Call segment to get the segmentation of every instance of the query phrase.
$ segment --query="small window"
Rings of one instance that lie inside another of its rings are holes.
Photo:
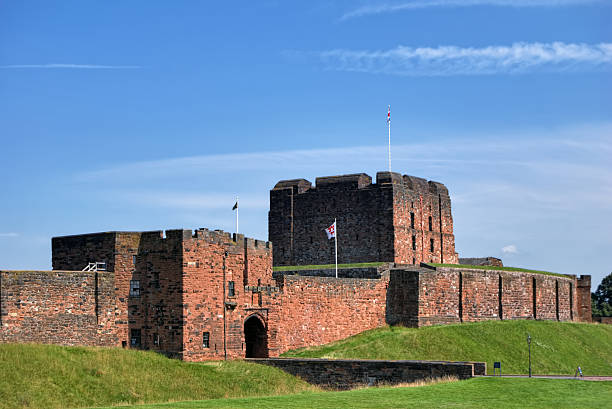
[[[429,226],[429,231],[432,231],[433,229],[432,216],[429,216],[428,220]]]
[[[434,252],[434,239],[430,239],[430,251],[433,252]]]
[[[416,264],[416,260],[413,256],[412,263],[412,264]]]
[[[412,250],[416,250],[417,248],[416,241],[416,237],[414,234],[412,237]]]
[[[234,297],[235,295],[235,288],[234,281],[229,281],[228,284],[228,296],[230,297]]]
[[[132,258],[132,262],[135,267],[137,260],[137,256],[135,255],[133,255]]]
[[[415,216],[414,212],[411,212],[410,214],[411,222],[410,221],[411,225],[411,228],[414,229],[415,227]]]
[[[153,336],[153,343],[155,346],[159,346],[160,344],[160,339],[159,334],[155,333]]]
[[[130,343],[131,347],[140,347],[141,343],[141,330],[139,329],[131,329],[130,338]]]
[[[210,333],[208,332],[203,332],[203,342],[202,344],[203,348],[210,348]]]
[[[140,284],[139,280],[131,280],[130,283],[130,290],[129,295],[132,297],[139,297],[140,295]]]
[[[151,277],[150,286],[156,288],[160,288],[159,277],[159,273],[158,271],[154,271],[151,273]]]

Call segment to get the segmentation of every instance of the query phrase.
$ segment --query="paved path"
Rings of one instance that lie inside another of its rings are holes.
[[[590,376],[578,377],[558,375],[533,375],[532,378],[547,379],[569,379],[574,380],[595,381],[612,381],[612,376]],[[528,378],[528,375],[502,375],[501,378]],[[487,375],[482,376],[476,376],[479,377],[498,377],[500,376]]]

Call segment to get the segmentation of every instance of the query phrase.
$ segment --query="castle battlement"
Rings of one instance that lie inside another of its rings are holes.
[[[406,264],[416,264],[423,262],[457,263],[457,255],[455,251],[450,198],[446,187],[441,183],[399,173],[383,171],[376,174],[376,183],[372,183],[372,178],[364,173],[319,177],[314,187],[306,178],[279,181],[270,192],[269,238],[274,244],[274,265],[294,265],[327,264],[334,262],[334,253],[323,230],[336,219],[339,238],[338,259],[340,263],[354,263],[379,261]]]

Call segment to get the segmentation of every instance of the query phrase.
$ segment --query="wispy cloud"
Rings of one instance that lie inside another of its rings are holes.
[[[176,209],[177,210],[195,210],[230,209],[235,202],[236,196],[230,193],[194,193],[177,190],[160,192],[158,189],[136,191],[130,190],[120,190],[110,191],[113,197],[121,197],[124,201],[132,203],[138,206],[159,207]],[[240,198],[240,206],[252,209],[268,209],[269,203],[266,190],[257,194],[251,194]]]
[[[517,7],[552,7],[577,5],[602,2],[605,0],[415,0],[413,1],[379,2],[381,1],[372,2],[347,12],[340,18],[342,20],[369,15],[398,12],[403,11],[439,7],[446,7],[450,8],[480,6]]]
[[[517,254],[518,252],[517,246],[513,244],[509,244],[511,245],[504,246],[501,250],[504,255],[510,255]]]
[[[0,66],[0,68],[5,69],[136,69],[141,68],[141,66],[133,65],[104,65],[82,64],[16,64],[14,65],[6,65]]]
[[[319,57],[326,68],[334,70],[409,76],[438,76],[504,74],[515,74],[536,71],[569,71],[589,69],[609,69],[612,65],[612,43],[589,44],[556,42],[550,43],[521,43],[504,46],[490,46],[481,48],[469,47],[465,48],[454,46],[440,46],[436,48],[399,46],[390,50],[372,51],[338,49],[320,52]]]
[[[17,237],[20,235],[17,233],[11,232],[9,233],[0,233],[0,238],[6,238]]]

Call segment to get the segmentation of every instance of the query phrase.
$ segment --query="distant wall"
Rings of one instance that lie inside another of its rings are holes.
[[[440,378],[447,376],[455,377],[459,379],[468,379],[475,375],[475,363],[479,370],[487,366],[483,363],[424,361],[394,361],[372,360],[348,360],[310,359],[277,359],[255,359],[249,361],[279,368],[310,383],[333,389],[347,389],[366,385],[373,386],[379,384],[393,384],[413,382],[419,380]]]
[[[0,271],[0,342],[30,342],[65,345],[95,345],[106,346],[117,345],[117,337],[114,324],[114,306],[112,301],[113,285],[113,274],[108,272],[38,271]]]
[[[115,261],[116,232],[104,232],[98,233],[58,237],[52,237],[52,264],[53,270],[80,271],[86,267],[90,262],[106,262],[107,271],[114,271]]]
[[[494,257],[482,257],[480,258],[459,258],[458,260],[459,264],[465,265],[486,266],[497,266],[502,267],[503,263],[501,259]]]

